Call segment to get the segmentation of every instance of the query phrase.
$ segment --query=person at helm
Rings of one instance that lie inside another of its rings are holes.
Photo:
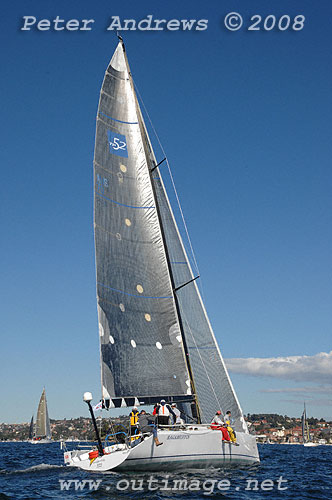
[[[154,412],[157,416],[158,425],[169,425],[170,416],[172,415],[172,416],[175,422],[176,420],[176,416],[174,412],[169,404],[166,404],[166,402],[163,398],[160,402],[160,405],[155,406]]]

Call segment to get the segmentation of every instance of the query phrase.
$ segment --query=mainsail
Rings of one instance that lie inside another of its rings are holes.
[[[44,387],[39,403],[37,413],[36,423],[35,430],[35,438],[43,438],[45,437],[49,439],[51,438],[50,423],[47,406],[47,403],[45,389]]]
[[[246,430],[241,410],[226,370],[199,293],[166,193],[136,97],[123,43],[120,41],[107,69],[101,91],[97,119],[94,165],[95,185],[95,208],[94,213],[98,312],[101,355],[102,395],[109,405],[132,404],[137,399],[141,402],[163,397],[183,401],[195,401],[202,421],[209,422],[217,409],[224,411],[231,410],[238,429]]]

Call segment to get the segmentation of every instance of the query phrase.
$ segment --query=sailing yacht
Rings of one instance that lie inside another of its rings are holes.
[[[50,421],[48,413],[46,395],[45,388],[43,388],[42,394],[38,406],[36,422],[33,430],[33,416],[30,424],[29,439],[32,433],[32,438],[29,442],[32,444],[46,444],[52,442],[51,435],[50,425]]]
[[[125,470],[164,470],[170,468],[202,468],[227,464],[260,462],[255,437],[249,434],[238,399],[235,393],[204,307],[194,275],[163,183],[161,171],[167,159],[158,162],[154,154],[138,101],[123,41],[119,36],[119,42],[105,74],[101,90],[97,117],[94,162],[94,222],[98,316],[99,326],[103,408],[107,409],[156,404],[163,399],[170,404],[175,402],[187,419],[187,424],[172,428],[166,427],[158,430],[158,438],[164,445],[156,447],[152,436],[109,446],[99,443],[97,452],[79,449],[64,452],[65,464],[90,471]],[[223,441],[222,432],[211,429],[209,425],[217,410],[223,412],[231,410],[238,444]],[[84,399],[90,406],[92,418],[91,393],[86,393]]]
[[[303,446],[306,447],[311,447],[318,446],[318,443],[316,443],[311,440],[309,428],[307,420],[306,411],[306,407],[304,403],[304,410],[302,416],[302,438]]]

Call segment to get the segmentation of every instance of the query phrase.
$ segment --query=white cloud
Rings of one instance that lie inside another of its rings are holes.
[[[318,406],[325,407],[332,406],[332,400],[330,399],[321,399],[313,397],[312,398],[306,397],[305,401],[307,405],[307,411],[309,415],[309,408],[311,408],[310,413],[313,410]],[[297,399],[281,399],[280,402],[285,403],[289,403],[297,405],[303,405],[303,401],[302,397]],[[329,416],[324,418],[330,421],[331,417]]]
[[[332,394],[332,386],[308,386],[306,387],[298,387],[286,388],[268,389],[264,389],[260,390],[260,392],[267,393],[291,393],[298,394],[313,394],[311,393],[318,394]]]
[[[224,360],[230,372],[262,377],[271,377],[299,381],[308,381],[316,383],[332,383],[332,350],[328,353],[322,352],[312,356],[308,356],[304,355],[300,356],[278,357],[272,358],[233,358]]]

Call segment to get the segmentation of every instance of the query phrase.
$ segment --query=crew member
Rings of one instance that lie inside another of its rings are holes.
[[[230,441],[230,437],[221,416],[221,412],[222,411],[218,410],[215,415],[210,425],[211,429],[216,430],[220,430],[222,433],[222,440],[225,441]]]
[[[171,415],[172,415],[174,419],[174,421],[176,420],[176,416],[169,404],[166,405],[166,401],[161,399],[160,404],[158,408],[157,406],[156,413],[158,417],[158,425],[169,425],[170,414]]]
[[[230,438],[230,440],[234,443],[236,443],[236,434],[233,428],[232,429],[233,421],[233,420],[231,416],[231,411],[227,411],[224,418],[225,424],[227,426],[227,430],[229,434]]]
[[[177,407],[176,403],[173,403],[171,406],[171,408],[176,417],[174,421],[174,416],[173,419],[173,424],[183,424],[183,422],[181,418],[181,414],[179,409]]]
[[[136,434],[137,432],[137,427],[139,411],[135,405],[130,413],[130,418],[131,434],[132,436]]]
[[[144,441],[143,433],[146,433],[153,434],[155,444],[158,446],[162,445],[163,443],[159,441],[157,434],[157,428],[155,424],[156,416],[147,415],[145,410],[142,410],[138,418],[138,427],[141,434],[142,441],[143,439]]]

